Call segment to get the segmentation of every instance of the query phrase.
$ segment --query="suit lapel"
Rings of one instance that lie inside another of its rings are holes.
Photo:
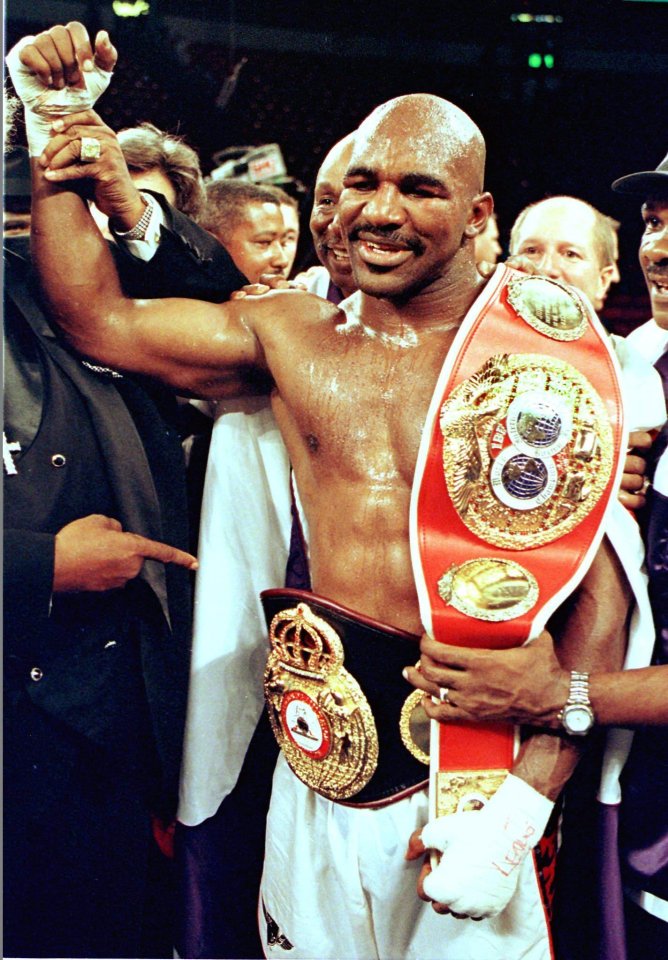
[[[154,540],[164,540],[159,501],[145,450],[131,415],[111,380],[96,375],[88,369],[58,341],[28,286],[27,279],[23,277],[13,277],[9,293],[50,358],[74,384],[87,405],[103,454],[119,512],[118,518],[124,529]],[[145,560],[140,576],[150,585],[160,602],[165,619],[170,623],[164,565],[157,561]]]

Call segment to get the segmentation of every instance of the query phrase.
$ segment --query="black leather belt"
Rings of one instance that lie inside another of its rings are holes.
[[[420,637],[367,618],[315,594],[299,590],[284,589],[264,591],[261,595],[272,647],[265,675],[265,692],[272,729],[294,773],[316,792],[340,803],[357,806],[381,806],[399,799],[427,785],[428,721],[419,704],[421,696],[402,676],[402,670],[418,660]],[[417,732],[417,744],[406,732]]]

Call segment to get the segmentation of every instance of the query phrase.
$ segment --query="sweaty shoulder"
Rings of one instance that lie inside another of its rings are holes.
[[[318,325],[334,326],[340,323],[345,323],[345,314],[336,306],[316,295],[299,290],[276,290],[260,296],[248,297],[233,302],[240,318],[262,340],[273,332],[290,330],[294,331]]]

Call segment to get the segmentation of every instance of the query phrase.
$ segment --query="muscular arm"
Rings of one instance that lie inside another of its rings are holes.
[[[590,697],[596,717],[597,723],[629,726],[652,725],[668,725],[668,665],[658,665],[639,669],[597,674],[590,677]]]
[[[191,300],[130,300],[123,295],[111,255],[83,200],[69,189],[49,184],[39,163],[33,159],[33,190],[32,251],[52,313],[76,349],[85,355],[119,369],[156,376],[175,388],[208,397],[244,392],[244,379],[266,369],[264,353],[248,316],[252,311],[254,320],[263,318],[268,307],[255,300],[250,312],[244,300],[222,306]],[[274,316],[282,309],[274,306]]]

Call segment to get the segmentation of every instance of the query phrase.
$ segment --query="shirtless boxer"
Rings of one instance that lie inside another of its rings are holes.
[[[180,300],[132,302],[122,295],[112,263],[81,198],[57,184],[81,155],[76,116],[67,119],[36,162],[33,217],[34,254],[54,313],[79,351],[110,366],[159,377],[179,391],[214,398],[267,389],[292,462],[308,524],[312,580],[315,592],[395,628],[417,634],[422,630],[409,552],[408,523],[410,493],[422,425],[434,386],[459,324],[486,284],[474,267],[473,240],[493,210],[492,196],[483,190],[484,142],[478,129],[460,109],[434,96],[413,94],[378,107],[358,131],[339,212],[360,293],[349,300],[346,312],[294,291],[218,305]],[[453,861],[462,870],[455,899],[459,913],[492,918],[476,925],[440,916],[415,900],[410,890],[418,868],[402,859],[407,835],[427,820],[423,791],[378,810],[351,810],[309,791],[279,760],[268,828],[269,845],[263,890],[266,915],[272,919],[266,945],[267,955],[282,956],[288,939],[296,956],[480,956],[480,945],[464,946],[470,927],[481,931],[468,939],[502,937],[501,957],[518,956],[539,900],[502,910],[513,894],[516,878],[491,895],[472,859],[488,860],[488,850],[471,850]],[[616,558],[604,543],[563,619],[559,639],[564,659],[585,668],[617,665],[624,639],[628,592]],[[528,809],[539,836],[553,802],[576,764],[581,748],[563,738],[537,733],[522,744],[507,784]],[[64,56],[92,57],[80,25],[69,25],[76,41]],[[21,53],[22,62],[39,73],[39,38]],[[360,857],[359,898],[345,877],[352,856]],[[106,37],[95,47],[99,60],[104,58]],[[531,955],[546,956],[542,940]]]

